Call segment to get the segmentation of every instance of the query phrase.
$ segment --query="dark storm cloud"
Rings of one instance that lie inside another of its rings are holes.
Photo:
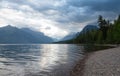
[[[49,10],[53,9],[51,10],[56,10],[60,12],[62,16],[63,15],[71,14],[72,15],[71,13],[73,12],[80,16],[80,13],[78,12],[82,11],[78,8],[87,8],[84,13],[88,14],[92,12],[93,14],[93,10],[95,12],[103,11],[104,12],[109,12],[107,11],[112,12],[119,13],[120,11],[119,12],[120,8],[119,9],[120,5],[120,0],[98,0],[100,1],[96,0],[60,0],[64,2],[62,3],[66,3],[64,5],[60,4],[63,6],[54,6],[55,2],[58,2],[56,1],[61,2],[58,0],[52,0],[53,3],[52,4],[46,1],[50,1],[48,0],[44,1],[38,0],[34,0],[36,1],[32,0],[35,2],[31,2],[28,0],[0,0],[2,1],[6,1],[12,3],[14,3],[20,5],[27,5],[34,9],[35,10],[41,12]],[[36,3],[41,3],[41,4],[36,5]],[[44,4],[42,4],[43,1]],[[74,16],[74,13],[73,15]]]
[[[43,1],[37,0],[1,0],[0,2],[7,3],[11,4],[11,6],[14,5],[16,5],[16,7],[11,7],[14,8],[17,10],[21,10],[18,8],[24,5],[28,6],[36,11],[42,12],[47,10],[54,9],[53,5],[51,4],[48,3],[50,2],[46,3],[45,2],[50,0]],[[44,3],[43,4],[43,2],[44,2]]]
[[[100,1],[96,0],[67,0],[66,3],[66,5],[62,8],[61,9],[63,10],[60,10],[65,18],[67,18],[66,21],[66,22],[70,21],[70,22],[72,21],[77,22],[81,22],[79,23],[83,22],[93,19],[95,19],[99,16],[97,15],[102,15],[106,17],[107,17],[111,16],[112,18],[119,14],[120,14],[120,0],[98,0]],[[82,10],[82,14],[81,12]],[[83,9],[80,9],[81,8]]]
[[[118,12],[120,10],[119,6],[120,8],[120,0],[98,0],[100,1],[96,0],[68,0],[68,5],[71,5],[77,7],[87,7],[93,10],[91,10],[91,11],[95,10],[93,11],[105,11]]]
[[[34,3],[29,1],[30,0],[6,0],[6,1],[20,5],[27,5],[31,7],[33,9],[40,12],[44,12],[42,13],[45,14],[44,11],[52,10],[59,11],[59,13],[58,13],[61,17],[65,17],[67,19],[63,19],[66,20],[62,22],[66,22],[65,21],[67,22],[73,20],[71,21],[79,22],[83,22],[90,19],[92,16],[93,18],[92,14],[95,14],[97,11],[97,13],[102,12],[113,12],[119,14],[120,12],[120,1],[118,0],[98,0],[100,1],[96,0],[62,0],[64,5],[61,4],[63,3],[59,4],[62,6],[54,6],[55,2],[58,2],[56,1],[61,2],[58,0],[52,0],[53,3],[50,3],[46,1],[44,2],[45,1],[35,0],[36,1],[32,0],[34,1]],[[81,13],[84,13],[84,15],[80,13],[82,12],[80,11],[84,11]],[[61,21],[63,20],[59,20],[57,19],[55,20]],[[37,5],[36,4],[36,3],[41,3]],[[83,8],[82,10],[79,8]],[[85,17],[89,16],[88,17],[88,18]],[[3,1],[5,0],[1,0]],[[43,1],[43,5],[42,3]],[[84,19],[85,18],[87,19]]]

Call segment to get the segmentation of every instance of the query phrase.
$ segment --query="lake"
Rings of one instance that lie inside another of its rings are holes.
[[[70,72],[73,68],[78,60],[82,59],[84,55],[84,46],[71,44],[35,44],[37,45],[33,44],[19,45],[18,44],[10,45],[9,44],[7,45],[1,44],[0,47],[0,76],[69,76]]]

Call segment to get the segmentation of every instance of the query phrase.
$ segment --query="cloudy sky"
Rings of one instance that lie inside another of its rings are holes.
[[[26,27],[32,28],[32,29],[40,31],[49,36],[55,38],[60,38],[72,32],[76,32],[81,30],[85,25],[90,24],[95,24],[97,20],[98,15],[102,15],[106,18],[112,19],[116,18],[119,13],[120,15],[120,0],[0,0],[0,27],[10,24],[11,25],[19,27],[19,28]]]

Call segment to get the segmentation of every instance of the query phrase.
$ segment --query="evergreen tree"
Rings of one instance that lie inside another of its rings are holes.
[[[98,24],[100,28],[101,32],[102,30],[103,40],[106,40],[107,36],[107,32],[109,27],[109,20],[108,22],[104,19],[102,19],[104,18],[100,15],[98,19]]]

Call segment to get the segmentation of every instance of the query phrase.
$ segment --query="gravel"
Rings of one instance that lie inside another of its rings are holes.
[[[120,47],[116,47],[118,48],[115,48],[104,50],[99,51],[87,54],[83,60],[80,60],[71,72],[71,76],[120,76]]]
[[[120,47],[117,48],[109,49],[95,52],[87,58],[84,64],[85,66],[84,67],[83,76],[120,76]],[[80,74],[76,76],[82,76]]]

